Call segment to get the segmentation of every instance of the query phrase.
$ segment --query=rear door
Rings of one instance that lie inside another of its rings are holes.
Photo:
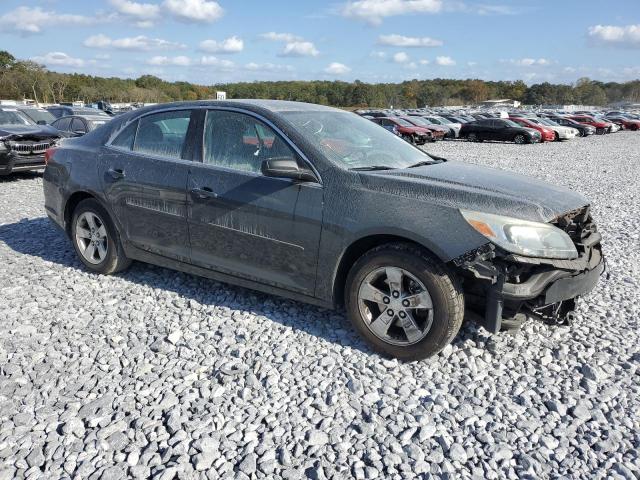
[[[247,112],[212,109],[207,112],[203,135],[204,143],[201,163],[193,162],[188,181],[189,229],[193,264],[239,277],[310,295],[314,295],[318,248],[322,223],[323,191],[321,184],[313,182],[297,182],[290,179],[267,177],[261,174],[261,164],[266,159],[286,157],[296,159],[301,165],[305,162],[295,148],[264,121]]]
[[[105,192],[125,236],[134,246],[150,252],[187,262],[190,255],[187,223],[186,188],[194,141],[193,136],[196,115],[193,110],[183,109],[149,114],[131,123],[103,150],[100,160],[100,168]]]

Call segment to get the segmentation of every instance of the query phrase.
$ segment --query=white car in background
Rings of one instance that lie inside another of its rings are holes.
[[[528,118],[528,120],[532,122],[549,128],[556,132],[558,140],[565,140],[574,138],[580,136],[580,132],[575,128],[563,126],[558,124],[552,120],[544,118]]]
[[[455,123],[443,117],[436,115],[425,115],[424,118],[433,123],[438,125],[442,125],[451,128],[453,131],[455,138],[459,137],[461,127],[461,123]]]

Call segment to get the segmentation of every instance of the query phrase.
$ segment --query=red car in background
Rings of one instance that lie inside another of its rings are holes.
[[[550,128],[544,126],[530,121],[526,118],[520,117],[509,117],[509,120],[515,122],[524,127],[534,129],[541,133],[541,142],[547,141],[551,142],[555,141],[556,137],[555,131]]]
[[[630,118],[623,116],[607,116],[606,118],[610,121],[619,125],[623,128],[628,130],[637,131],[640,129],[640,120]]]
[[[598,120],[591,116],[585,115],[571,115],[566,118],[568,118],[577,121],[577,122],[590,125],[596,128],[596,134],[601,135],[606,133],[610,133],[612,125],[608,122]]]
[[[369,120],[386,128],[395,126],[401,137],[411,143],[418,145],[423,145],[428,141],[432,141],[433,137],[431,131],[425,128],[416,126],[409,122],[403,119],[394,117],[375,117]]]
[[[432,142],[439,140],[443,140],[447,132],[447,129],[436,125],[431,124],[423,118],[419,117],[407,116],[398,117],[418,127],[425,128],[431,132],[432,136]]]

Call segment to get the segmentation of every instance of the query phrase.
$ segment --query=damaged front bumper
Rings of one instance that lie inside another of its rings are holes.
[[[15,172],[41,170],[45,168],[45,159],[44,154],[39,154],[21,155],[12,151],[0,153],[0,175],[8,175]]]
[[[490,243],[453,261],[462,274],[468,307],[482,314],[484,327],[493,334],[500,331],[503,318],[513,318],[522,313],[556,324],[568,324],[573,315],[576,299],[591,292],[604,272],[606,263],[601,247],[601,236],[596,230],[587,208],[569,214],[561,219],[559,227],[563,228],[573,239],[579,254],[578,258],[570,260],[561,260],[526,257],[506,252]]]

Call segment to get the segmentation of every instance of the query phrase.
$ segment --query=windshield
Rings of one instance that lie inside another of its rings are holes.
[[[22,116],[15,110],[0,110],[0,125],[7,126],[17,126],[32,125],[33,123],[26,118]]]
[[[378,166],[382,166],[390,168],[405,168],[420,162],[433,160],[430,156],[389,131],[370,121],[349,112],[317,111],[297,111],[293,112],[282,112],[283,116],[309,141],[319,148],[330,160],[342,167],[349,168],[364,168]]]
[[[548,126],[559,126],[559,124],[549,119],[540,119],[540,122]]]
[[[38,122],[44,122],[48,124],[52,123],[56,119],[51,113],[43,109],[23,109],[22,112],[32,120],[37,123]]]
[[[400,118],[394,118],[393,121],[402,126],[407,127],[414,127],[415,125],[408,121]]]
[[[444,125],[446,122],[436,117],[430,116],[429,117],[425,117],[426,119],[435,124],[442,125]]]
[[[422,118],[418,117],[414,117],[412,116],[408,121],[416,125],[423,126],[428,126],[429,124],[427,121]]]

